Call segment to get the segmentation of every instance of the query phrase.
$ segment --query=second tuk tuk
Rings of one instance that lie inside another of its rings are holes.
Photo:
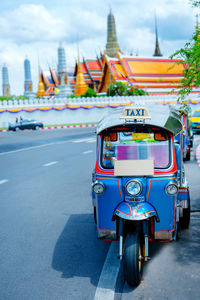
[[[154,107],[127,106],[123,109],[118,109],[101,120],[97,128],[97,153],[95,169],[93,175],[92,192],[93,198],[94,216],[99,238],[105,240],[119,240],[119,258],[123,260],[125,279],[131,286],[137,286],[141,280],[143,263],[149,260],[149,241],[171,241],[176,240],[179,227],[188,228],[190,221],[190,204],[189,189],[184,170],[183,159],[183,152],[181,148],[181,143],[175,143],[175,136],[183,131],[183,126],[179,111],[158,105]]]

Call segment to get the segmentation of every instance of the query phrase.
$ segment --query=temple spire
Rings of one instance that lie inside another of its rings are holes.
[[[3,96],[10,96],[10,86],[9,82],[8,69],[6,65],[4,64],[2,68],[2,82],[3,82],[2,84]]]
[[[42,73],[39,65],[39,80],[38,87],[37,96],[45,96],[45,88],[44,83],[42,79]]]
[[[73,93],[70,85],[69,79],[67,75],[67,68],[66,63],[65,50],[60,41],[60,43],[58,49],[58,67],[57,65],[58,73],[58,77],[59,81],[58,90],[56,94],[56,97],[61,98],[65,98]]]
[[[109,56],[111,57],[115,57],[117,56],[117,52],[121,52],[118,44],[116,32],[116,29],[114,16],[111,11],[111,9],[110,8],[110,12],[107,18],[107,40],[105,53]]]
[[[24,95],[26,96],[30,96],[32,93],[32,87],[31,70],[30,61],[27,57],[27,55],[24,61],[24,75],[25,79],[24,86]]]
[[[154,56],[162,56],[162,55],[160,51],[158,37],[157,22],[156,13],[155,16],[155,30],[156,40],[155,47],[155,51],[153,55]]]
[[[81,65],[79,55],[79,49],[78,52],[78,62],[77,67],[76,82],[74,94],[77,96],[79,96],[83,94],[87,91],[88,87],[88,86],[85,81],[84,78],[84,77],[83,73],[81,69]]]

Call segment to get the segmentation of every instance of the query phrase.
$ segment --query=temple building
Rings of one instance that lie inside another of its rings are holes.
[[[41,79],[44,85],[45,93],[46,96],[54,96],[55,94],[55,87],[57,87],[59,83],[58,78],[58,74],[57,69],[52,68],[49,68],[49,70],[42,71],[41,74]]]
[[[32,88],[31,70],[30,62],[27,58],[24,61],[24,75],[25,79],[24,84],[24,94],[25,96],[29,96],[33,95]]]
[[[98,90],[102,74],[103,69],[104,57],[101,53],[96,59],[87,59],[83,58],[83,62],[80,63],[82,74],[83,72],[84,79],[89,88],[91,88],[95,90],[96,91]],[[76,63],[74,72],[73,77],[74,75],[74,81],[73,79],[70,81],[73,89],[75,86],[77,73],[78,67],[78,63]]]
[[[10,86],[9,82],[8,69],[6,65],[5,64],[2,68],[2,92],[3,96],[10,96]]]
[[[117,58],[111,58],[105,55],[105,61],[103,73],[101,81],[98,92],[107,92],[109,85],[115,82],[121,82],[127,85],[129,80],[133,85],[133,86],[144,90],[151,94],[157,95],[162,94],[166,94],[172,90],[180,86],[183,76],[182,74],[183,70],[187,68],[186,64],[184,62],[181,64],[176,64],[179,60],[175,59],[171,59],[162,57],[146,57],[144,58],[136,56],[126,56],[119,53],[118,54]]]
[[[157,21],[155,15],[155,34],[156,38],[155,49],[153,57],[141,57],[129,55],[124,55],[118,52],[117,57],[111,57],[105,54],[104,61],[104,67],[102,76],[98,91],[100,93],[108,91],[109,85],[115,82],[121,82],[125,84],[131,84],[135,87],[145,90],[149,94],[156,95],[167,94],[170,92],[177,92],[177,88],[181,87],[181,81],[183,78],[183,72],[188,66],[182,61],[178,59],[171,59],[166,57],[162,57],[159,45],[158,36]],[[197,22],[196,29],[197,35],[199,32],[198,19]],[[199,92],[199,89],[193,89],[193,92]]]
[[[56,97],[62,98],[72,94],[72,88],[70,82],[70,80],[68,80],[68,74],[66,65],[65,52],[65,51],[61,44],[60,44],[58,48],[58,64],[57,69],[52,68],[48,68],[50,69],[46,71],[39,71],[39,82],[38,87],[37,96],[52,96],[56,95]]]
[[[65,91],[65,96],[69,94],[73,91],[76,95],[82,95],[89,87],[100,93],[107,93],[110,84],[116,81],[126,84],[130,82],[136,87],[144,90],[150,94],[158,95],[163,94],[167,94],[181,86],[181,81],[183,78],[183,72],[187,67],[185,63],[178,64],[176,63],[181,61],[177,59],[170,59],[162,56],[159,45],[158,32],[156,16],[155,17],[155,50],[153,56],[146,57],[142,57],[130,55],[124,55],[120,49],[117,39],[114,15],[110,12],[107,18],[107,41],[104,54],[101,54],[94,59],[85,59],[84,57],[81,63],[79,58],[75,65],[74,72],[69,73],[66,68],[65,56],[61,46],[58,50],[58,69],[50,69],[49,71],[41,72],[40,77],[41,82],[44,84],[45,95],[50,96],[56,95],[55,94],[56,89]],[[199,30],[198,23],[197,21],[197,30]]]

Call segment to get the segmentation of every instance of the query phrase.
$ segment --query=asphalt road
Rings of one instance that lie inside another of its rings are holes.
[[[98,241],[93,220],[91,199],[90,195],[91,175],[95,160],[95,138],[94,129],[82,129],[51,130],[49,131],[26,131],[14,133],[8,132],[0,134],[0,281],[0,300],[45,299],[51,300],[58,299],[93,299],[97,288],[99,279],[110,244],[111,243]],[[200,195],[200,170],[193,156],[191,161],[186,163],[186,172],[191,188],[192,217],[190,229],[182,232],[179,241],[169,244],[154,244],[151,248],[152,260],[145,265],[143,280],[140,286],[136,289],[130,288],[122,279],[123,270],[121,269],[116,288],[115,298],[124,300],[135,299],[199,299],[200,289],[200,275],[199,271],[200,263],[200,253],[199,249],[200,241]],[[195,137],[195,147],[200,141],[200,137]]]
[[[101,243],[97,238],[93,219],[90,193],[92,169],[94,165],[95,153],[95,146],[94,129],[82,131],[81,136],[79,131],[71,130],[56,131],[52,133],[41,131],[34,138],[35,132],[17,132],[17,135],[7,133],[0,137],[4,141],[0,148],[10,151],[12,146],[13,152],[0,155],[0,163],[1,167],[0,176],[0,215],[0,299],[6,300],[41,299],[93,299],[98,281],[107,252],[110,243]],[[50,145],[39,147],[39,135],[41,142]],[[29,149],[23,151],[26,139],[26,145]],[[30,150],[30,146],[36,147]]]

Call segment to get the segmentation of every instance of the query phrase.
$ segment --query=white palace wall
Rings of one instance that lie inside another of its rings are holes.
[[[141,105],[149,103],[159,103],[164,104],[172,102],[173,103],[177,101],[177,95],[165,95],[161,96],[135,96],[107,97],[81,98],[58,99],[54,98],[21,100],[12,100],[0,102],[0,128],[7,128],[9,122],[15,122],[16,118],[21,116],[25,119],[34,119],[42,122],[46,125],[71,124],[98,122],[105,114],[113,110],[115,106],[132,103],[137,105]],[[196,104],[190,104],[192,111],[200,107],[200,96],[194,94],[187,97],[187,100]]]

